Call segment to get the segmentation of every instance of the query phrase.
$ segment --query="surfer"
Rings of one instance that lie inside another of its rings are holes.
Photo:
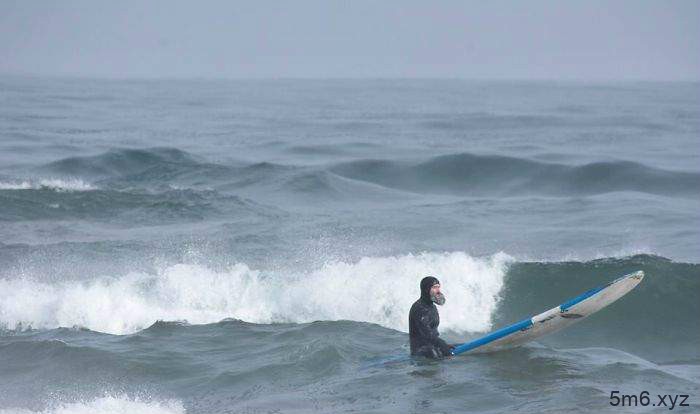
[[[441,286],[439,280],[431,275],[422,279],[420,283],[421,296],[412,306],[409,313],[409,332],[411,355],[418,355],[430,358],[440,358],[452,355],[452,349],[455,347],[448,344],[443,340],[439,338],[438,328],[439,324],[439,314],[435,304],[442,305],[445,303],[445,297],[440,290]]]

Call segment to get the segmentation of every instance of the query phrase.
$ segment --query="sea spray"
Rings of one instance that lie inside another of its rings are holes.
[[[106,396],[87,401],[81,401],[66,403],[55,404],[54,407],[39,411],[34,411],[27,409],[0,409],[0,414],[120,414],[124,413],[137,414],[183,414],[186,412],[181,402],[176,400],[158,401],[148,401],[123,395],[106,395]]]
[[[147,327],[158,320],[184,320],[194,324],[213,323],[228,317],[256,323],[293,322],[299,323],[320,320],[349,320],[374,323],[401,331],[407,331],[407,311],[419,294],[418,285],[421,278],[429,274],[438,276],[449,299],[443,310],[442,328],[456,332],[485,331],[491,327],[492,314],[496,308],[510,256],[502,253],[483,258],[474,258],[463,252],[425,253],[389,257],[365,257],[356,262],[332,261],[306,273],[290,273],[256,270],[243,263],[236,264],[223,271],[215,271],[205,266],[193,264],[178,264],[164,267],[154,273],[133,272],[122,276],[98,278],[83,282],[69,281],[52,284],[40,283],[26,278],[14,279],[0,279],[0,323],[7,328],[13,329],[20,325],[41,328],[80,326],[97,331],[115,334],[128,334]]]

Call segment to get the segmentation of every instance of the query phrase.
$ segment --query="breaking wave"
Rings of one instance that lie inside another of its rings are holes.
[[[26,279],[0,279],[0,323],[11,330],[20,327],[47,328],[79,326],[106,333],[127,334],[146,328],[158,320],[184,320],[196,324],[217,322],[225,318],[234,318],[256,323],[293,322],[299,323],[320,320],[349,320],[376,323],[396,330],[407,331],[406,311],[419,294],[417,287],[418,281],[427,274],[439,275],[449,299],[443,310],[442,328],[458,332],[489,330],[493,314],[496,308],[510,257],[501,253],[480,260],[461,252],[411,254],[393,257],[365,257],[356,262],[329,262],[317,269],[301,274],[289,274],[256,270],[243,263],[236,264],[224,271],[216,271],[201,265],[181,264],[164,267],[154,274],[137,272],[111,278],[101,278],[86,282],[71,281],[49,284]]]
[[[0,409],[0,414],[121,414],[125,413],[142,414],[184,414],[185,410],[181,402],[176,400],[158,401],[147,401],[122,395],[114,396],[109,395],[89,401],[85,401],[57,404],[53,407],[40,411],[34,411],[27,409]]]
[[[32,180],[10,181],[4,182],[0,181],[0,190],[37,190],[46,189],[61,192],[84,191],[96,190],[95,186],[82,180],[77,178],[69,179],[47,178],[45,179]]]

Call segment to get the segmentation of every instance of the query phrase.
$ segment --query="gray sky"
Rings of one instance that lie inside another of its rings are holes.
[[[605,80],[610,79],[700,80],[700,0],[512,1],[226,1],[60,1],[0,0],[0,74],[36,74],[105,77],[197,77],[201,78],[340,77],[426,77]]]

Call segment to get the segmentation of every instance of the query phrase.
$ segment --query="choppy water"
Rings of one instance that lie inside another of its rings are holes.
[[[613,84],[433,81],[105,81],[0,77],[0,412],[46,413],[101,412],[168,413],[265,412],[487,412],[636,411],[641,408],[610,407],[610,393],[688,394],[691,407],[676,407],[674,411],[697,412],[700,394],[700,225],[700,85],[693,83],[633,83]],[[647,273],[643,283],[616,304],[571,328],[515,350],[437,362],[395,358],[407,354],[407,313],[424,274],[438,274],[449,301],[441,310],[443,336],[454,342],[466,340],[550,307],[590,288],[637,269]]]

